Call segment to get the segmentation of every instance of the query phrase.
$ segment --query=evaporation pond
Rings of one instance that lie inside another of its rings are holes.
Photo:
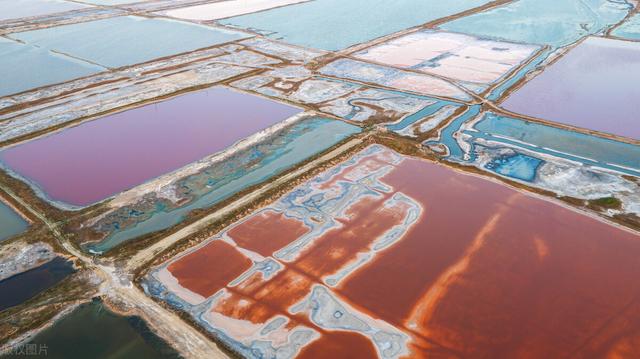
[[[88,6],[80,3],[68,1],[58,0],[5,0],[0,2],[0,21],[5,21],[5,20],[39,16],[75,10],[88,7]]]
[[[394,1],[378,0],[316,0],[235,17],[220,21],[225,24],[259,31],[269,37],[302,46],[327,50],[338,50],[382,36],[481,6],[490,1],[484,0],[459,0],[454,2],[434,0],[398,0]]]
[[[3,293],[0,297],[0,311],[22,303],[42,292],[52,287],[74,272],[75,272],[72,262],[60,257],[57,257],[52,260],[35,268],[29,270],[0,281],[0,293]]]
[[[640,86],[640,71],[637,71],[637,65],[640,61],[640,43],[592,37],[587,39],[513,94],[503,103],[504,107],[512,111],[564,124],[636,139],[640,139],[640,120],[637,116],[640,112]]]
[[[640,14],[636,14],[621,25],[615,29],[612,33],[612,35],[623,38],[634,40],[640,40]]]
[[[138,205],[124,207],[100,221],[98,226],[108,237],[103,241],[88,246],[91,250],[100,252],[107,251],[119,244],[136,237],[168,228],[181,222],[190,211],[200,208],[207,208],[218,203],[251,186],[265,181],[327,149],[348,137],[359,132],[359,128],[341,121],[317,117],[305,119],[285,128],[276,135],[268,138],[248,148],[242,149],[224,161],[216,162],[207,168],[178,181],[176,187],[187,193],[194,200],[181,202],[177,208],[170,209],[158,204],[150,207],[141,200]]]
[[[625,1],[593,0],[520,0],[509,2],[505,5],[501,6],[452,21],[441,26],[441,28],[449,31],[465,33],[496,39],[508,40],[517,42],[552,46],[559,47],[568,45],[587,35],[595,34],[620,21],[626,16],[631,6]]]
[[[28,227],[28,223],[19,215],[8,206],[4,202],[0,201],[0,242],[8,238],[18,234],[24,231]]]
[[[152,271],[148,283],[149,293],[192,315],[194,320],[246,357],[268,357],[268,352],[294,345],[301,350],[298,358],[375,358],[375,347],[389,358],[467,357],[472,358],[519,358],[523,352],[534,358],[558,358],[583,346],[580,357],[591,358],[610,351],[618,343],[629,343],[640,329],[640,304],[634,301],[640,291],[640,261],[640,243],[638,235],[559,205],[486,179],[428,161],[402,155],[376,144],[285,193],[279,200],[231,225],[229,229]],[[504,162],[505,172],[526,178],[537,161],[516,156]],[[362,340],[349,346],[340,342],[339,332],[351,332]],[[318,330],[317,338],[304,342],[304,330]],[[276,327],[272,324],[284,316],[287,324]],[[585,338],[591,338],[594,345],[584,346]],[[272,341],[274,331],[282,341]]]
[[[191,51],[247,37],[249,35],[233,31],[173,20],[132,16],[124,16],[79,23],[11,34],[10,37],[48,50],[55,50],[83,60],[113,68],[140,63],[163,57]]]
[[[46,50],[41,48],[0,37],[0,85],[0,97],[44,86],[67,81],[76,78],[90,75],[105,70],[105,68]]]
[[[34,344],[36,351],[45,350],[46,355],[42,353],[36,357],[44,357],[52,359],[119,358],[155,359],[160,358],[180,358],[179,354],[165,342],[152,332],[146,323],[140,317],[126,317],[115,314],[108,309],[98,300],[81,305],[72,312],[34,337],[25,345]]]
[[[175,97],[166,101],[111,115],[4,150],[0,154],[0,165],[25,178],[50,200],[74,206],[84,206],[97,202],[209,155],[220,151],[240,140],[269,127],[282,120],[298,113],[299,109],[258,97],[240,93],[224,88],[213,88]]]
[[[486,113],[482,119],[474,125],[474,129],[490,135],[490,140],[500,142],[506,140],[516,140],[520,144],[525,143],[539,148],[555,150],[561,156],[569,154],[585,159],[590,159],[601,164],[616,165],[640,172],[640,146],[612,140],[597,136],[590,135],[537,123],[498,115],[493,113]],[[475,137],[479,132],[465,132]]]

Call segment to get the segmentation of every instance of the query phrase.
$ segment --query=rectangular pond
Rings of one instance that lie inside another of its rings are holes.
[[[37,334],[23,346],[27,347],[32,345],[39,357],[62,359],[109,358],[130,358],[145,359],[168,358],[180,358],[179,354],[171,347],[154,333],[140,317],[133,316],[127,317],[118,315],[109,310],[102,302],[95,300],[93,302],[82,304],[72,312],[56,322],[50,327]]]
[[[0,74],[1,78],[0,85],[0,97],[44,86],[58,83],[104,71],[104,67],[92,64],[63,55],[52,52],[41,48],[0,37]]]
[[[218,2],[206,4],[191,6],[165,11],[162,13],[168,16],[182,19],[197,20],[212,20],[226,18],[251,13],[308,1],[310,0],[229,0],[231,1]]]
[[[501,105],[508,110],[560,123],[634,139],[640,139],[640,101],[637,100],[640,95],[640,71],[636,68],[640,60],[640,43],[594,37],[590,37],[562,57],[507,98]]]
[[[24,219],[18,214],[10,207],[0,200],[0,242],[9,238],[13,236],[21,233],[28,228],[28,222]]]
[[[191,315],[195,321],[246,357],[314,358],[318,355],[385,358],[446,356],[485,357],[518,357],[523,351],[534,357],[558,357],[577,348],[588,336],[602,345],[581,349],[586,358],[613,346],[606,338],[629,338],[639,329],[640,305],[633,304],[633,311],[626,311],[640,290],[640,284],[632,280],[640,273],[640,237],[580,213],[474,175],[465,174],[431,162],[404,156],[375,144],[283,195],[279,200],[243,218],[205,242],[152,269],[144,283],[148,293]],[[604,332],[597,323],[605,322],[623,310],[626,314]],[[274,242],[273,233],[290,233]]]
[[[248,37],[248,35],[233,31],[174,20],[159,18],[149,18],[137,16],[123,16],[67,25],[11,34],[10,37],[44,49],[62,52],[83,60],[111,68],[115,68],[149,61],[154,59],[186,52]]]
[[[300,109],[247,94],[242,94],[226,88],[217,87],[183,95],[161,102],[114,114],[0,151],[0,165],[29,181],[40,194],[52,201],[59,202],[63,205],[86,206],[105,199],[113,195],[224,149],[242,139],[267,128],[301,111]]]
[[[297,164],[327,149],[361,130],[357,127],[340,121],[315,117],[298,122],[285,128],[266,139],[182,178],[176,179],[175,183],[166,186],[151,195],[115,209],[105,215],[87,229],[96,232],[103,240],[87,245],[88,249],[97,252],[107,251],[117,245],[137,237],[165,229],[182,222],[190,211],[210,207],[254,185],[264,182]]]
[[[481,6],[490,1],[484,0],[461,0],[453,2],[446,2],[435,0],[399,0],[391,2],[383,0],[316,0],[222,20],[223,24],[231,25],[260,32],[269,37],[302,46],[333,51],[338,50],[369,41],[382,36]]]
[[[475,138],[481,138],[494,142],[505,143],[537,152],[552,155],[593,166],[604,168],[636,176],[640,176],[640,146],[576,132],[518,119],[488,113],[472,127],[477,131],[464,131],[464,133]]]
[[[472,100],[469,95],[451,83],[436,77],[404,71],[396,68],[345,58],[340,58],[326,65],[319,70],[321,74],[359,81],[381,85],[393,88],[399,91],[409,91],[415,93],[447,97],[462,100]]]
[[[46,15],[86,8],[90,6],[79,3],[70,1],[58,0],[11,0],[9,1],[0,1],[0,22],[12,19],[16,19]]]
[[[612,31],[612,35],[614,36],[631,40],[640,40],[640,14],[635,14],[621,25]]]
[[[355,56],[362,59],[442,76],[459,81],[483,85],[489,85],[501,79],[513,69],[529,58],[539,48],[536,46],[481,39],[468,35],[444,32],[426,31],[412,33],[355,53]]]
[[[0,293],[3,293],[0,297],[0,311],[22,303],[42,292],[52,287],[71,274],[75,272],[72,262],[60,257],[57,257],[52,260],[35,268],[26,271],[0,281]]]
[[[597,0],[518,0],[505,5],[443,24],[439,27],[445,30],[470,34],[496,39],[558,47],[569,45],[583,37],[601,32],[624,18],[633,6],[629,2],[623,1]]]

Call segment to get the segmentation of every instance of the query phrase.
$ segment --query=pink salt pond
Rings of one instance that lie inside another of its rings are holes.
[[[296,108],[254,96],[235,92],[225,88],[217,87],[176,97],[166,101],[107,116],[54,134],[12,147],[0,152],[0,165],[29,181],[34,186],[49,200],[71,206],[86,206],[100,201],[226,148],[243,139],[301,111]]]
[[[594,37],[589,37],[531,80],[505,100],[502,107],[515,112],[573,126],[640,140],[640,129],[638,118],[640,111],[640,102],[637,98],[640,94],[640,71],[636,68],[640,60],[640,43]]]

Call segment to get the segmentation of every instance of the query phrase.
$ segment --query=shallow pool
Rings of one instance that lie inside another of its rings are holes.
[[[512,94],[502,103],[503,107],[514,112],[569,125],[635,139],[640,139],[640,129],[638,118],[640,111],[640,86],[640,71],[636,68],[640,60],[640,43],[594,37],[589,37],[584,41]]]
[[[495,142],[501,142],[533,151],[556,156],[587,164],[614,170],[633,175],[640,175],[640,146],[576,132],[518,119],[487,113],[474,127],[475,131],[465,131],[465,133],[476,138],[481,138]]]
[[[46,15],[80,9],[90,7],[81,3],[59,0],[5,0],[0,2],[0,21],[1,21]]]
[[[73,264],[62,257],[57,257],[52,260],[42,265],[0,281],[0,293],[3,293],[0,297],[0,311],[22,303],[42,292],[52,287],[74,272]]]
[[[559,47],[568,45],[587,35],[599,33],[608,27],[620,21],[626,16],[632,5],[624,1],[598,0],[519,0],[500,7],[449,22],[439,27],[449,31],[467,33],[497,39]]]
[[[294,5],[291,5],[223,20],[221,23],[258,31],[269,37],[302,46],[334,51],[346,48],[359,43],[363,43],[379,37],[483,5],[490,1],[484,0],[459,0],[454,2],[433,0],[398,0],[394,1],[378,0],[317,0]]]
[[[494,159],[485,165],[485,168],[489,170],[505,176],[529,182],[532,182],[535,178],[537,169],[543,162],[542,160],[522,154],[515,154],[515,155],[499,157]]]
[[[19,215],[8,206],[4,202],[0,201],[0,242],[20,233],[27,229],[28,223]]]
[[[247,37],[248,35],[233,31],[178,21],[158,18],[148,18],[136,16],[123,16],[48,28],[12,34],[11,37],[45,49],[63,52],[72,56],[108,67],[113,68],[140,63],[163,57],[191,51]]]
[[[612,33],[612,35],[623,38],[633,40],[640,40],[640,14],[636,14],[629,19],[620,26],[615,29]]]
[[[258,144],[204,170],[179,181],[176,186],[188,194],[189,201],[173,208],[161,200],[153,201],[151,206],[147,200],[130,206],[123,207],[107,216],[97,223],[97,230],[108,235],[103,241],[85,246],[96,253],[106,251],[125,241],[147,234],[168,228],[181,222],[191,210],[210,207],[253,185],[261,183],[275,176],[360,131],[358,127],[339,121],[317,117],[308,120],[304,120],[284,130],[274,138]]]
[[[56,54],[48,50],[0,37],[0,66],[1,70],[0,97],[44,86],[50,85],[93,74],[106,70],[106,68],[60,54]]]
[[[126,317],[115,314],[105,307],[101,302],[96,300],[92,302],[80,305],[77,309],[35,336],[26,345],[35,344],[35,349],[41,351],[40,356],[48,358],[72,359],[99,358],[137,358],[141,359],[170,358],[180,358],[179,354],[165,342],[152,332],[145,322],[139,317]]]
[[[220,87],[216,87],[179,96],[165,101],[118,113],[4,150],[0,152],[0,165],[30,182],[41,195],[51,201],[73,206],[86,206],[105,199],[113,195],[226,148],[236,142],[300,112],[298,108]]]

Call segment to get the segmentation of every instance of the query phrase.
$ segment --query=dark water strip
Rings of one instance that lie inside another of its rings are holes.
[[[179,354],[165,342],[150,330],[146,323],[140,317],[134,316],[127,317],[118,315],[108,310],[100,300],[96,300],[81,305],[71,313],[37,335],[28,343],[24,344],[25,349],[35,349],[39,357],[69,359],[104,359],[127,358],[143,359],[168,358],[180,358]],[[18,347],[11,353],[1,358],[19,358],[24,357],[17,352],[22,348]]]
[[[72,263],[61,257],[58,257],[40,266],[8,278],[0,282],[0,311],[22,303],[42,292],[50,288],[71,274],[75,272]]]

